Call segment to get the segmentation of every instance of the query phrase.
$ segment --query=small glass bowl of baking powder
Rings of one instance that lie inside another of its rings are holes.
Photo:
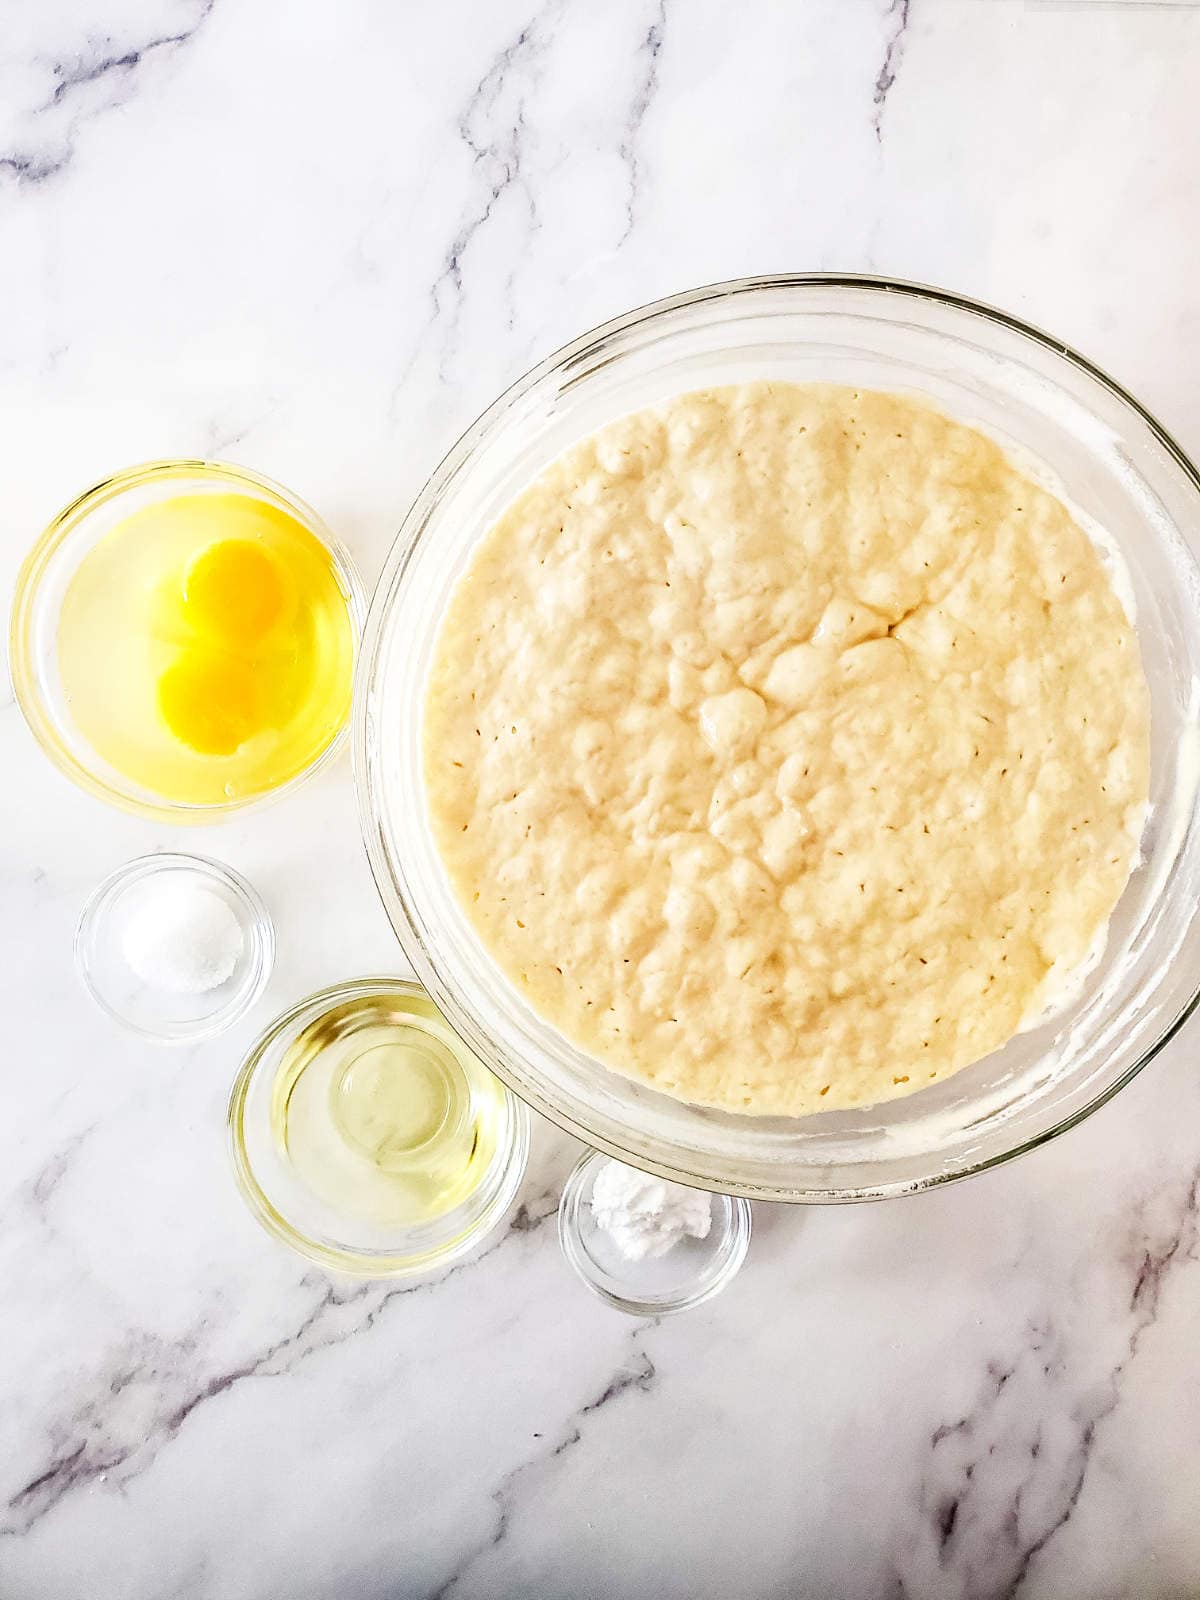
[[[75,965],[85,987],[102,1010],[131,1031],[159,1042],[192,1043],[219,1034],[242,1016],[263,990],[274,964],[275,936],[271,916],[253,887],[231,868],[203,857],[163,852],[131,860],[101,883],[85,906],[75,934]]]
[[[695,1307],[719,1293],[734,1277],[744,1261],[751,1234],[751,1207],[747,1200],[716,1193],[703,1196],[711,1202],[707,1230],[701,1238],[685,1228],[663,1252],[631,1257],[629,1230],[602,1225],[602,1217],[611,1224],[613,1206],[593,1204],[595,1185],[616,1164],[595,1150],[582,1158],[566,1180],[559,1205],[559,1238],[565,1256],[587,1288],[613,1306],[634,1316],[658,1316]],[[676,1193],[683,1187],[671,1184],[668,1189]]]

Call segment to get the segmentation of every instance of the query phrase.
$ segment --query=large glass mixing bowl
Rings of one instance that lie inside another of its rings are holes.
[[[1113,1095],[1162,1047],[1195,1007],[1200,981],[1200,829],[1197,825],[1200,577],[1188,538],[1200,525],[1200,476],[1176,444],[1138,403],[1076,352],[1004,314],[939,290],[878,279],[819,274],[736,281],[664,299],[584,335],[522,378],[472,426],[443,461],[408,514],[376,593],[366,632],[354,725],[356,771],[367,847],[379,890],[407,957],[445,1014],[483,1060],[533,1107],[597,1147],[668,1177],[744,1195],[794,1201],[856,1200],[915,1191],[990,1167],[1071,1127]],[[884,1106],[791,1119],[735,1115],[684,1104],[618,1074],[570,1043],[531,1010],[485,952],[451,890],[431,834],[420,765],[426,675],[449,595],[480,538],[511,498],[565,447],[615,417],[688,389],[759,378],[826,381],[913,393],[994,435],[1108,533],[1127,564],[1152,702],[1151,807],[1140,862],[1112,918],[1107,949],[1075,1000],[1056,1016],[946,1081]]]

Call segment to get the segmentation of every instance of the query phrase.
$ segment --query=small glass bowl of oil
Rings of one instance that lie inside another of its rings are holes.
[[[53,519],[19,573],[10,626],[10,660],[16,699],[34,735],[55,763],[86,790],[129,811],[172,821],[208,821],[291,788],[330,760],[345,740],[364,605],[361,584],[347,555],[313,511],[278,485],[244,468],[198,460],[158,461],[116,474],[82,494]]]
[[[522,1181],[528,1156],[529,1118],[525,1107],[484,1067],[449,1026],[421,986],[401,979],[373,978],[336,985],[311,996],[277,1019],[252,1048],[233,1087],[227,1118],[236,1180],[255,1217],[276,1237],[327,1268],[368,1276],[405,1276],[439,1267],[471,1250],[504,1217]]]

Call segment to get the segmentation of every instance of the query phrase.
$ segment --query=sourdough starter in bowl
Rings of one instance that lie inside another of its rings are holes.
[[[733,1112],[791,1115],[881,1103],[935,1083],[995,1050],[1043,1013],[1095,950],[1136,857],[1148,786],[1148,693],[1136,639],[1100,553],[1058,498],[1031,480],[986,436],[909,397],[840,387],[761,382],[689,393],[606,426],[548,466],[499,518],[455,588],[436,647],[425,706],[424,781],[437,846],[457,896],[485,948],[532,1007],[571,1041],[614,1069],[681,1100]]]

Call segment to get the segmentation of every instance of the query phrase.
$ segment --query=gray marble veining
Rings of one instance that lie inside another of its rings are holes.
[[[1200,1320],[1200,1077],[1192,1028],[1087,1126],[1010,1168],[902,1204],[804,1212],[759,1207],[749,1264],[724,1297],[682,1318],[630,1322],[586,1296],[556,1250],[555,1199],[577,1147],[542,1124],[520,1204],[479,1255],[418,1286],[336,1282],[287,1255],[244,1214],[225,1166],[223,1103],[239,1054],[272,1012],[326,980],[399,965],[359,847],[350,771],[343,765],[277,808],[196,837],[105,812],[50,770],[22,726],[0,688],[0,898],[5,936],[0,1329],[0,1594],[7,1600],[452,1600],[751,1597],[755,1600],[1174,1600],[1200,1591],[1194,1330]],[[5,594],[36,531],[71,495],[115,466],[171,453],[227,453],[284,481],[321,510],[373,579],[408,501],[457,432],[528,364],[587,326],[660,294],[744,272],[841,267],[926,279],[1006,305],[1089,352],[1147,402],[1193,453],[1200,449],[1200,319],[1195,310],[1200,9],[1026,5],[1019,0],[615,0],[466,0],[458,7],[256,0],[19,0],[0,42],[0,250],[9,308],[0,353],[6,469],[0,535]],[[69,943],[77,910],[99,877],[142,849],[201,844],[260,886],[281,930],[280,965],[256,1013],[221,1041],[163,1053],[114,1033],[73,982]]]

